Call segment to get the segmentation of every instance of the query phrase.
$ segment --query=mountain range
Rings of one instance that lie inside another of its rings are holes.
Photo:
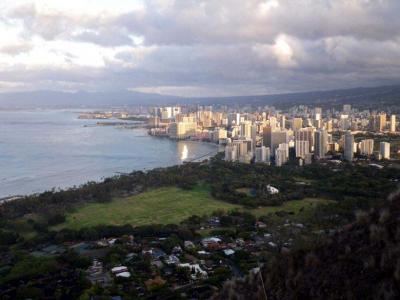
[[[235,106],[242,106],[246,105],[257,106],[273,105],[282,108],[286,108],[290,106],[302,104],[307,105],[317,105],[322,107],[333,106],[340,106],[344,104],[350,104],[367,108],[397,106],[400,104],[400,85],[392,86],[364,87],[335,90],[265,95],[220,97],[198,97],[186,98],[175,96],[156,94],[143,93],[131,91],[95,92],[87,92],[83,91],[73,92],[49,91],[16,92],[0,93],[0,109],[48,108],[92,108],[113,107],[147,105],[151,106],[156,105],[189,104],[206,105],[215,104]]]

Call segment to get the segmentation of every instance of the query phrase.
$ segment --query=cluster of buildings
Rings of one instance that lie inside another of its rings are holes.
[[[217,278],[221,269],[229,270],[224,281],[233,275],[240,277],[253,268],[257,267],[257,257],[262,257],[267,252],[276,252],[282,249],[290,250],[295,236],[306,230],[304,224],[292,223],[286,220],[285,224],[270,228],[263,222],[259,220],[247,221],[242,215],[226,216],[233,219],[237,226],[247,226],[251,232],[245,237],[241,237],[237,234],[199,236],[192,239],[180,240],[165,248],[167,238],[160,233],[142,240],[135,240],[132,235],[128,240],[126,237],[105,239],[95,242],[91,242],[92,253],[85,253],[89,257],[94,257],[91,264],[86,271],[86,276],[91,282],[104,288],[112,286],[116,283],[135,289],[140,297],[147,297],[154,289],[155,285],[162,286],[168,283],[169,287],[176,291],[185,292],[208,284],[204,279]],[[222,227],[221,217],[213,216],[202,221],[196,225],[197,229],[207,231],[214,230]],[[116,245],[125,251],[119,251],[114,254],[112,262],[103,259]],[[239,255],[244,251],[253,258]],[[144,262],[148,264],[148,268],[143,267]],[[106,250],[100,255],[99,250]],[[247,264],[239,264],[244,261]]]
[[[283,112],[271,107],[259,108],[255,110],[242,110],[234,111],[227,107],[221,107],[214,109],[210,106],[192,108],[188,107],[158,107],[153,109],[152,116],[149,120],[150,134],[157,135],[164,135],[174,139],[182,139],[205,140],[225,145],[225,159],[229,161],[270,163],[280,166],[290,161],[296,161],[301,165],[310,163],[314,160],[325,159],[334,156],[351,162],[356,154],[376,159],[390,159],[390,143],[383,141],[379,141],[379,147],[374,138],[365,138],[356,142],[355,135],[359,137],[367,134],[375,134],[379,137],[397,133],[396,115],[383,112],[360,111],[345,104],[341,110],[330,109],[324,111],[318,107],[297,106]]]

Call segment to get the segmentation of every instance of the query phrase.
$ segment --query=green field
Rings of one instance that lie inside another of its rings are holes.
[[[151,190],[135,196],[124,198],[118,198],[108,203],[91,203],[78,208],[75,212],[67,214],[66,222],[53,228],[57,230],[64,228],[76,229],[93,226],[101,224],[118,225],[131,224],[135,226],[150,224],[178,224],[183,220],[193,215],[208,215],[217,210],[223,210],[227,211],[237,209],[252,213],[257,217],[280,211],[292,212],[296,215],[303,207],[305,212],[309,211],[319,204],[328,203],[328,200],[306,198],[308,199],[290,201],[285,203],[281,206],[275,207],[262,207],[255,209],[246,209],[239,205],[232,204],[214,199],[207,188],[202,186],[198,186],[192,190],[183,190],[176,187],[165,187]]]
[[[216,200],[210,195],[209,190],[200,186],[190,190],[184,190],[174,187],[165,187],[148,191],[139,195],[125,198],[118,198],[109,203],[93,203],[85,205],[73,213],[67,215],[66,223],[57,226],[57,230],[64,227],[75,229],[102,224],[119,225],[130,224],[136,226],[154,223],[157,224],[163,224],[178,223],[187,218],[193,215],[199,215],[210,214],[218,209],[230,210],[241,207],[239,206]]]

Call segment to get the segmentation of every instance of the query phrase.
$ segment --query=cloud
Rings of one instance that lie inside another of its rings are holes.
[[[393,0],[217,0],[154,0],[138,1],[103,0],[87,6],[78,1],[72,0],[69,6],[63,1],[24,0],[23,3],[5,0],[7,4],[0,12],[0,35],[8,35],[0,46],[0,81],[9,83],[0,85],[0,90],[28,88],[97,89],[130,89],[196,96],[207,95],[240,95],[346,87],[398,82],[400,78],[400,2]]]
[[[0,45],[0,53],[4,53],[13,56],[31,51],[33,48],[33,44],[29,42],[20,41],[18,42],[12,43],[10,44]]]

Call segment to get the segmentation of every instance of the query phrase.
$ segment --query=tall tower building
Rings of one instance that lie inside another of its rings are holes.
[[[327,146],[328,138],[326,130],[322,129],[321,130],[317,130],[315,133],[315,147],[314,152],[315,156],[317,159],[321,159],[324,158],[327,151]]]
[[[286,130],[283,130],[279,131],[272,131],[271,136],[271,149],[272,153],[275,153],[275,149],[277,149],[278,148],[280,144],[287,144],[288,142],[288,133]]]
[[[269,125],[268,125],[263,128],[263,145],[270,148],[271,150],[271,148],[272,142],[271,144],[272,136],[272,127]]]
[[[385,142],[381,142],[380,145],[380,154],[383,160],[384,159],[390,159],[390,143]]]
[[[237,158],[237,154],[238,150],[237,149],[237,145],[229,144],[225,147],[225,160],[228,161],[235,161],[239,158]]]
[[[252,135],[252,126],[251,121],[245,121],[240,124],[241,132],[241,137],[248,139],[251,139]]]
[[[288,144],[280,144],[276,150],[275,151],[275,165],[277,166],[281,166],[287,162],[288,160]]]
[[[305,140],[296,140],[295,143],[295,149],[296,157],[301,158],[305,158],[308,153],[309,155],[309,141]]]
[[[303,126],[303,119],[301,118],[293,118],[292,122],[292,127],[293,131],[296,131],[302,128]]]
[[[352,161],[354,157],[354,137],[349,130],[345,135],[344,140],[344,159],[348,161]]]
[[[378,118],[378,124],[379,128],[377,129],[381,132],[384,131],[386,127],[386,113],[381,113]]]
[[[270,149],[264,146],[260,147],[256,147],[255,150],[255,162],[260,162],[269,163],[270,159]]]
[[[396,132],[396,115],[391,115],[390,122],[390,132]]]
[[[230,126],[235,125],[239,125],[240,123],[240,113],[232,113],[228,114],[228,125]]]
[[[326,128],[328,133],[331,133],[333,130],[333,122],[331,119],[327,121],[326,124]]]
[[[280,121],[280,125],[281,129],[285,129],[286,125],[286,119],[285,115],[282,115]]]
[[[309,152],[312,152],[314,148],[314,136],[315,128],[313,127],[305,127],[307,128],[302,128],[294,133],[295,135],[295,140],[302,141],[308,141],[309,143]]]
[[[269,118],[269,123],[272,129],[273,130],[274,130],[278,127],[277,118],[273,116],[272,116],[270,117]]]
[[[359,149],[361,154],[369,156],[373,154],[374,148],[374,140],[372,139],[364,139],[366,140],[362,140],[359,144]]]

